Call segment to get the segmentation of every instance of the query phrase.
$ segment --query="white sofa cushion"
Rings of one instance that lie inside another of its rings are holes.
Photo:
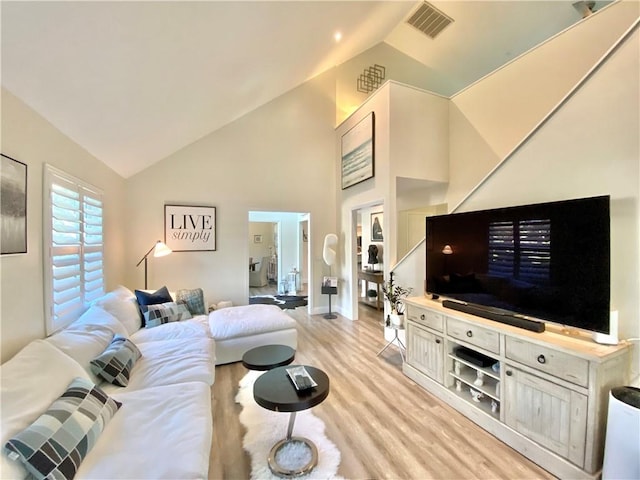
[[[85,459],[77,473],[76,479],[154,479],[208,479],[208,472],[212,433],[211,388],[200,381],[151,388],[137,391],[123,391],[112,394],[113,398],[121,402],[122,406],[103,432],[99,441]]]
[[[124,336],[128,336],[126,329],[116,318],[101,308],[92,306],[77,320],[64,329],[47,338],[45,341],[53,345],[78,362],[85,370],[95,384],[99,384],[103,381],[93,373],[90,367],[90,362],[104,351],[110,343],[116,333]]]
[[[248,336],[268,332],[287,329],[296,328],[296,322],[278,307],[274,305],[264,305],[258,304],[252,305],[240,306],[213,311],[209,315],[209,323],[212,336],[216,340],[221,340],[244,336]]]
[[[119,391],[131,391],[145,389],[156,386],[178,384],[195,381],[199,381],[209,385],[213,384],[215,376],[214,354],[215,344],[211,338],[204,337],[200,338],[179,339],[141,343],[137,344],[142,356],[136,363],[132,370],[126,390],[114,385],[105,384],[101,386],[107,393],[112,394]]]
[[[91,332],[94,329],[107,329],[113,332],[113,334],[117,334],[128,337],[129,333],[122,323],[112,314],[103,308],[96,305],[97,306],[91,306],[74,322],[65,328],[65,330],[76,330],[83,329]]]
[[[140,310],[135,295],[128,296],[126,288],[122,287],[112,291],[95,300],[92,305],[97,306],[112,314],[116,319],[120,321],[130,335],[140,329],[142,325]]]
[[[187,320],[176,322],[172,322],[148,329],[144,328],[132,334],[130,338],[137,344],[154,341],[159,341],[173,339],[204,338],[211,338],[208,320],[208,316],[204,315],[200,315]]]
[[[11,460],[20,462],[35,479],[51,478],[62,479],[72,479],[85,456],[93,448],[106,425],[116,413],[121,404],[108,396],[90,380],[78,377],[69,384],[66,391],[31,425],[11,438],[3,447]]]
[[[1,420],[0,439],[2,446],[10,438],[30,425],[39,416],[60,396],[75,377],[89,379],[88,374],[77,362],[49,343],[43,340],[35,340],[27,345],[12,358],[0,366],[1,390],[0,398],[2,405],[0,416]],[[2,454],[0,469],[3,478],[25,478],[27,473],[23,466],[10,461]]]

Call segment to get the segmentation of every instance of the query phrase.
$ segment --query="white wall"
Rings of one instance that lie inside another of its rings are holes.
[[[262,257],[271,257],[277,250],[275,242],[274,234],[277,230],[277,224],[275,223],[263,221],[252,221],[250,215],[249,222],[249,233],[247,241],[249,248],[249,257],[252,257],[254,261],[262,261]],[[257,244],[255,236],[260,234],[262,242]]]
[[[612,56],[520,150],[504,164],[461,205],[461,211],[602,195],[611,195],[611,308],[619,311],[620,338],[640,337],[640,221],[640,148],[639,141],[640,69],[638,61],[640,57],[640,37],[637,30]],[[633,364],[636,377],[639,363],[637,347]]]
[[[125,213],[124,198],[125,180],[75,143],[3,87],[2,92],[2,153],[27,164],[27,230],[28,236],[27,255],[0,256],[1,294],[1,360],[5,361],[31,340],[45,337],[44,311],[42,214],[43,164],[48,163],[103,190],[104,196],[105,280],[108,289],[115,287],[123,278],[124,225],[123,218]]]
[[[336,129],[336,181],[340,189],[341,137],[350,129],[371,112],[375,112],[375,141],[374,178],[368,180],[339,192],[340,212],[340,281],[336,310],[348,318],[357,318],[357,278],[355,258],[355,232],[353,228],[353,212],[363,210],[362,225],[363,229],[362,258],[365,265],[367,252],[366,231],[369,227],[369,208],[373,206],[384,214],[383,272],[387,279],[390,266],[397,261],[397,206],[396,177],[400,176],[410,181],[436,183],[446,180],[448,175],[448,100],[432,93],[392,81],[388,81],[367,99],[365,103]]]
[[[227,299],[238,305],[248,303],[248,211],[265,211],[309,213],[309,239],[311,250],[311,276],[316,284],[309,298],[311,307],[322,307],[324,299],[320,294],[320,283],[323,275],[322,248],[324,235],[335,230],[336,217],[334,159],[335,80],[332,71],[312,80],[199,140],[130,179],[127,186],[127,203],[135,206],[127,220],[130,242],[127,258],[127,282],[131,289],[141,286],[143,273],[134,267],[138,259],[163,232],[163,207],[165,203],[217,206],[217,252],[178,252],[160,259],[151,259],[149,263],[149,288],[158,288],[166,284],[171,289],[203,287],[207,303]]]
[[[611,5],[584,19],[565,31],[452,97],[450,108],[450,184],[447,198],[450,208],[454,208],[496,165],[506,157],[567,94],[589,70],[638,18],[640,2],[620,2]]]
[[[357,210],[367,210],[362,215],[362,264],[366,265],[368,244],[365,235],[370,236],[370,207],[376,206],[376,211],[382,211],[386,219],[386,203],[389,199],[389,179],[390,175],[389,154],[389,102],[391,83],[387,82],[370,97],[363,105],[338,127],[334,138],[335,146],[335,174],[340,206],[340,224],[338,234],[338,245],[337,272],[333,270],[333,275],[338,277],[338,294],[335,299],[335,310],[348,318],[357,319],[358,315],[356,244],[354,223]],[[341,191],[341,137],[372,111],[375,113],[375,134],[374,177]],[[383,264],[385,269],[387,264],[385,251],[383,251]]]

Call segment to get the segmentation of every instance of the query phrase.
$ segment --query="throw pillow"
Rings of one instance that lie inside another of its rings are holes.
[[[160,304],[174,301],[165,285],[162,288],[152,293],[139,290],[135,290],[135,295],[137,299],[142,317],[143,327],[145,326],[144,314],[147,312],[149,304],[150,305]]]
[[[36,479],[52,478],[59,479],[73,479],[82,461],[95,444],[105,426],[117,412],[121,404],[108,396],[98,387],[88,380],[79,377],[74,379],[63,394],[51,404],[48,410],[26,429],[12,437],[3,447],[10,459],[22,462],[29,473]]]
[[[141,328],[141,316],[139,307],[134,296],[128,296],[122,293],[122,290],[114,290],[95,300],[91,305],[99,307],[111,314],[125,327],[129,335],[133,334]]]
[[[200,288],[196,289],[181,289],[176,292],[176,303],[185,303],[191,315],[204,315],[206,311],[204,300],[203,290]]]
[[[185,304],[177,304],[177,306],[179,314],[179,321],[190,319],[192,318],[192,315]]]
[[[92,372],[109,382],[115,385],[126,387],[128,383],[132,369],[137,360],[141,357],[141,353],[134,343],[130,340],[117,334],[103,353],[90,362]]]
[[[153,305],[149,305],[146,313],[144,314],[145,318],[145,328],[152,328],[166,323],[179,321],[191,318],[191,316],[186,306],[181,304],[179,305],[174,302],[165,303]]]

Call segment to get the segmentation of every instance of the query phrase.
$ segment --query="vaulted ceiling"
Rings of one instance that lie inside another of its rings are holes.
[[[126,178],[321,73],[383,42],[433,70],[433,84],[419,86],[446,95],[452,94],[583,17],[572,1],[434,1],[430,3],[454,21],[432,39],[405,22],[423,2],[409,1],[307,1],[282,2],[266,1],[136,2],[15,2],[1,1],[2,85],[85,149]],[[333,38],[337,30],[343,34],[339,43]],[[596,9],[609,2],[596,2]]]

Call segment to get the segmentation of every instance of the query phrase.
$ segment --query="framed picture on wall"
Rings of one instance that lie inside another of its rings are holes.
[[[341,167],[342,189],[345,189],[368,179],[374,177],[375,143],[375,113],[371,112],[342,136],[341,143]]]
[[[258,235],[254,235],[254,243],[261,243],[263,242],[263,238],[261,234],[256,234]]]
[[[165,244],[175,252],[194,251],[216,251],[216,208],[204,206],[165,205]]]
[[[383,242],[383,215],[382,211],[377,213],[371,213],[371,240],[375,242]]]
[[[2,154],[0,168],[0,243],[2,255],[17,254],[27,254],[27,165],[6,155]]]

